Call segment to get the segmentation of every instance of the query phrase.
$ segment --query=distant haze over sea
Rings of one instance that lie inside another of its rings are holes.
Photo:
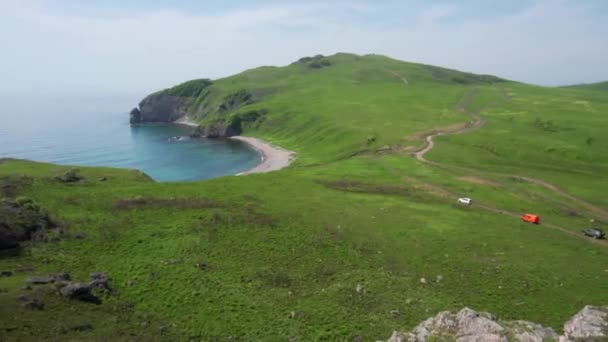
[[[189,139],[189,128],[166,125],[151,125],[131,127],[128,122],[128,111],[139,102],[138,96],[95,96],[79,94],[75,96],[52,94],[29,97],[0,94],[2,105],[0,112],[0,157],[21,158],[63,164],[87,166],[104,166],[139,169],[159,181],[180,181],[205,179],[242,172],[256,165],[260,161],[257,153],[240,142],[225,140],[211,140]]]

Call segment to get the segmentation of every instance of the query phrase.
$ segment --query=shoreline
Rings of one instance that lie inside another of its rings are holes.
[[[296,157],[296,153],[271,144],[263,140],[254,137],[236,136],[228,137],[228,139],[244,142],[261,156],[260,163],[253,167],[235,175],[237,176],[260,173],[264,173],[281,170],[289,166]],[[192,127],[199,127],[200,125],[190,120],[188,117],[184,116],[178,120],[174,121],[174,124]]]
[[[252,168],[235,175],[238,176],[259,173],[264,173],[281,170],[289,166],[296,157],[296,153],[273,145],[260,139],[252,137],[238,136],[233,136],[228,138],[246,143],[257,152],[261,156],[261,160],[259,164]]]

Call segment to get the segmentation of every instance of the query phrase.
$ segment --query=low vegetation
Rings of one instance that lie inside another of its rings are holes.
[[[0,191],[6,202],[30,200],[61,225],[63,234],[47,242],[25,241],[21,255],[0,258],[0,332],[10,340],[46,339],[171,340],[373,340],[387,338],[393,330],[407,331],[436,312],[467,307],[495,313],[505,319],[525,319],[556,329],[586,304],[606,305],[608,245],[585,238],[579,231],[592,223],[605,228],[608,186],[602,179],[608,169],[605,135],[608,95],[593,89],[545,88],[392,60],[382,56],[337,55],[326,57],[331,66],[318,69],[303,67],[302,62],[279,68],[259,68],[213,82],[201,91],[189,111],[198,120],[235,120],[246,135],[259,137],[299,153],[292,167],[278,172],[184,183],[156,183],[138,171],[79,167],[76,182],[57,181],[70,167],[16,160],[0,161]],[[64,298],[53,284],[26,286],[27,277],[58,274],[66,271],[75,279],[88,279],[93,272],[107,273],[113,290],[103,295],[100,305]],[[460,106],[481,116],[486,124],[465,134],[438,136],[425,164],[410,155],[423,146],[428,133],[472,126]],[[217,110],[232,94],[246,94],[252,96],[220,114]],[[541,214],[541,226],[524,223],[515,214],[525,212]],[[465,207],[454,204],[459,196],[473,197],[475,206]],[[559,192],[530,179],[549,181]]]

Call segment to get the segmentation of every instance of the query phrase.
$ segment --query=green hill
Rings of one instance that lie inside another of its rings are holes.
[[[0,259],[0,270],[13,273],[0,279],[0,332],[9,340],[76,339],[161,340],[320,340],[387,339],[393,330],[406,331],[440,310],[457,310],[465,306],[494,313],[506,319],[527,319],[560,330],[561,324],[585,304],[606,305],[608,244],[585,238],[579,231],[591,223],[606,228],[608,199],[606,142],[608,94],[586,89],[546,88],[424,65],[401,62],[384,56],[340,55],[304,58],[286,67],[262,67],[220,80],[195,80],[151,95],[140,104],[139,120],[158,119],[172,121],[184,113],[204,125],[229,126],[246,135],[258,137],[299,153],[296,162],[284,171],[187,183],[158,184],[136,171],[83,167],[75,174],[83,179],[67,183],[59,179],[68,167],[17,160],[0,160],[0,186],[6,211],[15,214],[20,207],[47,213],[57,226],[33,242],[24,242],[21,254]],[[63,299],[51,285],[32,285],[31,291],[22,287],[28,276],[69,272],[74,281],[82,282],[100,270],[111,276],[110,293],[98,293],[101,305]],[[23,294],[44,301],[44,311],[23,308]],[[524,223],[517,217],[527,211],[541,215],[541,226]],[[28,221],[0,219],[0,231],[25,225]],[[464,207],[455,204],[459,196],[472,196],[475,205]],[[415,155],[434,134],[431,151]]]
[[[586,84],[581,84],[569,86],[565,87],[567,88],[583,89],[590,90],[597,90],[604,91],[608,90],[608,81],[604,81],[606,82],[601,82]]]

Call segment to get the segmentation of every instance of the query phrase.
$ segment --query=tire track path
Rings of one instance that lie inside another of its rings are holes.
[[[467,109],[474,96],[476,89],[473,89],[465,94],[456,106],[457,111],[466,114],[472,120],[467,123],[465,128],[455,130],[451,130],[436,131],[425,136],[425,145],[419,150],[413,153],[412,156],[424,163],[446,169],[452,168],[452,166],[426,159],[425,155],[435,147],[434,138],[438,136],[442,136],[462,134],[472,132],[482,128],[487,121],[477,113]],[[602,219],[608,220],[608,212],[604,209],[570,194],[550,183],[540,179],[530,177],[514,175],[508,175],[517,177],[522,180],[545,188],[580,205]],[[597,244],[608,246],[608,241],[603,240],[588,239],[575,232],[551,223],[544,223],[542,225],[555,229],[572,236],[583,238]],[[475,204],[474,206],[496,213],[518,218],[519,220],[520,215],[516,213],[483,204]],[[507,101],[511,98],[503,90],[502,101]],[[497,103],[493,102],[483,106],[478,111],[480,112],[486,108]],[[470,169],[460,167],[454,167],[462,170],[473,171]]]

